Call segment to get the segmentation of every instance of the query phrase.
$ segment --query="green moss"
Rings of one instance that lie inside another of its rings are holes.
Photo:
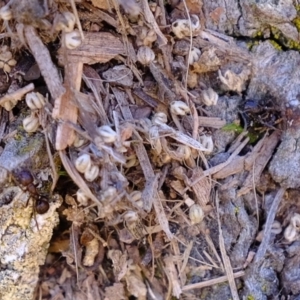
[[[254,33],[252,37],[255,38],[262,38],[263,36],[263,31],[262,30],[258,30],[258,31]]]
[[[281,51],[282,49],[282,47],[274,40],[270,40],[270,42],[276,50],[277,50]]]
[[[223,127],[222,130],[227,131],[234,131],[238,133],[239,133],[243,132],[243,128],[238,124],[232,123],[230,124],[228,124]]]
[[[247,300],[255,300],[254,296],[250,295],[248,295],[247,298]]]
[[[295,5],[295,8],[297,12],[300,12],[300,5]]]
[[[298,15],[292,22],[295,26],[297,29],[299,33],[300,30],[300,18]]]
[[[33,152],[36,148],[40,148],[41,140],[36,138],[32,138],[27,140],[27,144],[20,148],[20,151],[17,153],[20,155],[27,154],[25,153]],[[20,137],[23,139],[24,139],[24,137]]]
[[[287,37],[277,28],[273,26],[270,27],[270,28],[272,35],[272,43],[277,50],[278,48],[278,44],[280,47],[284,47],[288,49],[300,51],[300,42],[294,40]],[[296,22],[299,22],[299,26],[300,24],[300,17],[299,20]]]

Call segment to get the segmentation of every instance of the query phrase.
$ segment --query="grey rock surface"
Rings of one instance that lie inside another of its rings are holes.
[[[284,187],[289,188],[296,188],[300,187],[300,151],[299,147],[300,129],[296,130],[291,128],[284,133],[281,144],[279,146],[275,155],[274,155],[270,164],[269,170],[274,180]]]
[[[0,207],[0,238],[1,242],[0,253],[0,299],[5,300],[32,300],[36,286],[38,282],[39,267],[44,264],[49,244],[54,228],[59,222],[58,214],[55,209],[61,205],[61,199],[58,197],[51,202],[48,212],[41,215],[37,213],[34,219],[34,202],[30,200],[27,206],[28,194],[23,192],[20,188],[15,186],[4,189],[0,196],[0,202],[4,203],[2,199],[12,195],[13,198],[11,202]]]
[[[278,51],[272,46],[270,42],[266,41],[257,46],[254,51],[253,66],[253,74],[247,92],[247,99],[263,100],[270,99],[278,105],[283,107],[290,106],[295,106],[299,105],[300,95],[300,69],[299,71],[300,56],[299,52],[293,51]]]
[[[265,0],[261,0],[257,1],[253,0],[239,0],[241,1],[228,0],[224,1],[218,0],[216,1],[204,1],[203,5],[207,28],[229,35],[252,37],[259,31],[263,31],[270,26],[272,26],[278,29],[286,36],[294,40],[299,40],[299,36],[296,28],[292,21],[296,18],[297,13],[292,0],[283,1]]]

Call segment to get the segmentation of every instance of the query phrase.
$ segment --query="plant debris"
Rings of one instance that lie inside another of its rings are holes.
[[[71,0],[39,1],[0,1],[1,40],[0,55],[0,191],[1,234],[0,299],[158,299],[274,299],[280,295],[283,300],[300,298],[299,271],[300,208],[298,203],[299,173],[299,150],[297,146],[299,127],[299,39],[299,6],[292,2],[234,3],[230,1],[142,1],[105,0],[79,1]],[[17,180],[16,174],[28,175],[30,180]]]

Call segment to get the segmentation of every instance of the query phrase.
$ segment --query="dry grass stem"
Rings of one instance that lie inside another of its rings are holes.
[[[221,277],[214,279],[209,280],[200,282],[198,283],[187,285],[182,287],[182,291],[185,292],[194,289],[199,289],[215,285],[228,281],[228,280],[227,276],[221,276]],[[233,273],[233,277],[236,278],[243,277],[245,274],[244,270],[239,272]]]
[[[39,67],[41,73],[53,98],[56,99],[60,97],[64,92],[65,90],[63,86],[57,69],[53,63],[49,51],[43,43],[35,30],[32,26],[28,25],[24,27],[24,34],[28,45]]]

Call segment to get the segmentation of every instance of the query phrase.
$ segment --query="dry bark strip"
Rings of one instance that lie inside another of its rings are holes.
[[[63,121],[69,121],[75,124],[77,123],[78,111],[75,101],[74,91],[79,91],[81,86],[81,82],[83,71],[83,64],[96,63],[102,63],[106,62],[120,54],[124,54],[124,47],[120,40],[109,33],[91,33],[84,33],[85,38],[82,44],[77,49],[69,50],[64,48],[60,49],[60,60],[65,63],[65,83],[67,90],[61,97],[56,97],[54,110],[53,111],[53,118],[60,119]],[[63,122],[58,126],[55,146],[57,150],[62,150],[73,143],[75,137],[73,129],[68,126],[67,122]]]
[[[78,48],[71,50],[66,51],[67,56],[71,56],[74,60],[79,59],[83,64],[105,63],[112,59],[118,55],[125,55],[125,51],[123,43],[116,37],[109,33],[105,32],[84,32],[84,36],[85,38],[82,44]],[[59,51],[62,59],[65,57],[62,50]]]
[[[34,27],[28,25],[24,27],[24,34],[28,45],[39,67],[41,73],[51,94],[51,96],[55,99],[59,98],[64,92],[65,90],[63,86],[57,69],[53,63],[50,55],[49,51],[43,43],[37,33]]]
[[[60,97],[55,100],[55,104],[52,116],[57,119],[60,119],[65,121],[69,121],[75,124],[77,123],[78,113],[78,109],[75,103],[74,95],[73,91],[79,91],[81,86],[82,70],[83,66],[82,62],[79,61],[75,63],[67,62],[65,66],[65,81],[67,84],[66,88],[66,92]],[[69,146],[74,142],[75,137],[74,130],[65,122],[58,124],[55,144],[56,150],[63,150]]]

